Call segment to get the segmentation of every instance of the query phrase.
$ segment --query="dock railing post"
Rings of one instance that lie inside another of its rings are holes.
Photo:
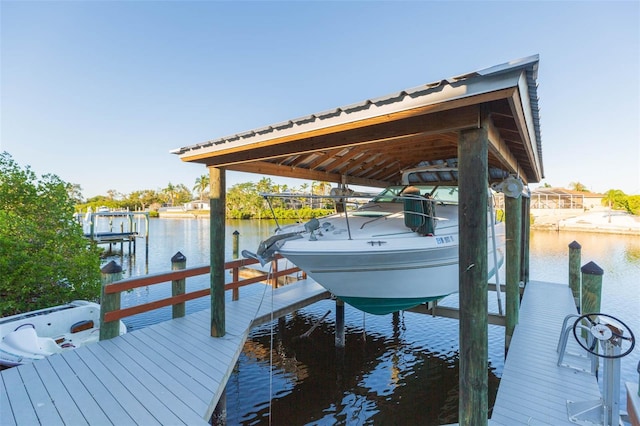
[[[186,264],[187,260],[185,256],[179,251],[171,258],[171,270],[182,270],[186,269]],[[185,293],[186,285],[186,278],[175,280],[172,281],[172,296],[176,296],[181,295]],[[172,318],[177,318],[185,316],[185,302],[180,303],[172,305]]]
[[[101,269],[102,283],[100,310],[100,329],[99,340],[105,340],[119,336],[120,322],[116,321],[104,322],[105,313],[121,309],[120,308],[121,297],[119,292],[110,294],[105,294],[105,290],[108,285],[113,283],[122,279],[122,267],[114,261],[111,261]]]
[[[575,305],[579,313],[581,313],[581,285],[580,276],[581,254],[581,246],[578,242],[574,241],[569,244],[569,285],[574,299]]]
[[[239,238],[240,234],[238,230],[235,230],[232,235],[233,235],[232,239],[233,259],[238,259],[239,255]],[[236,301],[239,300],[239,288],[237,287],[232,289],[232,301]],[[239,269],[234,267],[232,272],[233,276],[232,281],[236,283],[239,279]]]

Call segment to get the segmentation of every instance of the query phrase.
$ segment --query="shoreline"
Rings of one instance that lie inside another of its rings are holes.
[[[583,232],[640,236],[640,217],[631,215],[620,211],[596,210],[587,211],[559,210],[536,210],[531,213],[533,220],[530,229],[540,231],[552,231]],[[209,212],[205,210],[191,210],[182,212],[160,212],[158,219],[209,219]]]
[[[530,229],[546,231],[556,231],[583,232],[628,235],[635,235],[640,236],[640,217],[631,215],[625,212],[619,211],[611,211],[607,209],[596,209],[588,211],[564,210],[544,210],[532,210],[533,221]]]

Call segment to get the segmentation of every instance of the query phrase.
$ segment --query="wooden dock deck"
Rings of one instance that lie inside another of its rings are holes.
[[[236,363],[251,328],[270,321],[272,308],[274,318],[329,297],[329,293],[312,280],[304,280],[272,291],[268,287],[263,298],[261,294],[226,303],[226,336],[219,338],[210,337],[210,310],[205,310],[180,318],[153,325],[115,338],[0,372],[0,422],[1,426],[42,424],[51,425],[112,424],[116,425],[141,424],[168,424],[207,425]]]
[[[560,284],[537,282],[531,282],[526,287],[520,310],[519,321],[513,336],[500,383],[491,419],[490,425],[575,425],[569,421],[566,404],[568,400],[576,402],[594,400],[598,400],[601,396],[596,378],[589,373],[566,367],[557,366],[558,356],[556,349],[564,317],[569,314],[577,314],[569,286]],[[571,346],[569,352],[579,353],[572,334],[569,338]]]

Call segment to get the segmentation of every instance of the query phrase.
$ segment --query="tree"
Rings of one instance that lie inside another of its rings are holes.
[[[27,165],[23,170],[7,152],[2,152],[0,159],[0,317],[69,302],[75,299],[97,300],[100,293],[100,265],[99,250],[95,244],[83,236],[81,225],[73,220],[74,204],[68,193],[69,184],[54,175],[43,175],[39,180]]]
[[[193,190],[199,194],[199,200],[202,201],[204,200],[204,194],[208,192],[208,189],[210,184],[210,180],[209,175],[204,174],[206,175],[201,175],[200,177],[196,178],[195,187],[194,185]]]
[[[625,193],[621,190],[615,189],[611,189],[604,193],[604,197],[602,199],[602,205],[613,209],[620,210],[627,210],[627,197]]]
[[[169,182],[167,186],[162,191],[162,192],[166,197],[166,202],[171,206],[173,206],[177,194],[177,190],[176,186]]]
[[[579,182],[571,182],[569,185],[570,189],[580,192],[590,192],[587,187],[583,184]]]

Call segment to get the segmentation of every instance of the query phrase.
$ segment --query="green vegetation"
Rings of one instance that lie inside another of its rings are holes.
[[[604,193],[605,197],[602,200],[602,204],[616,210],[624,210],[635,215],[640,215],[640,195],[626,195],[622,190],[612,189]]]
[[[7,152],[0,155],[0,317],[65,303],[75,299],[98,300],[101,286],[99,248],[84,237],[80,225],[73,220],[74,204],[78,188],[61,180],[56,175],[45,175],[38,179],[28,166],[22,170]]]
[[[286,185],[277,185],[269,178],[264,177],[258,183],[248,182],[234,185],[226,191],[226,209],[227,217],[231,219],[258,219],[273,218],[274,212],[278,219],[305,219],[324,216],[333,212],[333,203],[328,199],[324,200],[310,199],[302,194],[320,196],[329,194],[331,186],[328,182],[312,182],[311,185],[305,183],[298,188],[290,188]],[[193,200],[193,193],[183,184],[174,185],[170,182],[166,187],[160,190],[138,190],[127,195],[123,195],[114,190],[109,190],[107,194],[90,198],[85,202],[81,202],[81,188],[77,185],[73,185],[73,197],[76,202],[75,210],[79,213],[86,212],[89,207],[94,211],[103,206],[113,209],[123,209],[132,211],[141,210],[150,210],[150,217],[158,217],[158,210],[163,206],[180,206]],[[209,175],[202,175],[196,179],[195,184],[192,189],[200,201],[208,200]],[[292,198],[282,199],[272,199],[273,213],[262,195],[264,193],[290,193]]]

